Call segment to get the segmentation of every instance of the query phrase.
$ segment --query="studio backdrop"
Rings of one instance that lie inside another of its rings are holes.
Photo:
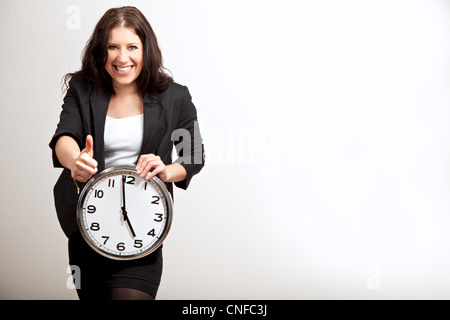
[[[63,96],[61,77],[80,68],[81,53],[96,24],[107,8],[133,4],[147,16],[158,38],[166,67],[177,82],[188,87],[196,107],[206,153],[206,165],[186,191],[175,189],[174,221],[164,244],[164,269],[158,299],[335,299],[450,298],[450,0],[322,0],[318,1],[204,0],[98,1],[74,0],[1,0],[0,5],[0,123],[1,150],[0,299],[76,299],[67,254],[67,241],[59,226],[54,208],[52,189],[61,169],[53,169],[48,144],[58,122]]]

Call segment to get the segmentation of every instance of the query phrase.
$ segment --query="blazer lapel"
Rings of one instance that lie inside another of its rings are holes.
[[[152,97],[144,96],[144,126],[143,141],[140,154],[146,154],[151,153],[156,154],[159,145],[165,132],[166,124],[165,110],[163,106],[159,103]],[[160,97],[164,100],[165,94]]]
[[[93,123],[90,124],[93,126],[94,150],[94,157],[98,163],[98,173],[105,169],[104,148],[104,136],[105,122],[108,108],[111,97],[111,95],[106,92],[101,88],[100,88],[97,95],[95,99],[91,101],[91,111]]]
[[[151,153],[156,154],[159,145],[165,133],[167,125],[166,123],[165,108],[152,97],[144,96],[144,103],[143,111],[144,115],[144,123],[143,142],[141,148],[140,155]],[[91,125],[94,139],[94,157],[98,162],[98,173],[105,169],[104,148],[104,137],[105,123],[107,112],[111,97],[112,96],[100,88],[97,97],[89,103],[91,107],[92,121]],[[161,97],[163,101],[169,96],[162,93]],[[166,100],[164,105],[168,105]]]

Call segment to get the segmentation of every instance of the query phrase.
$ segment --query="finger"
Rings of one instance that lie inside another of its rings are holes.
[[[141,177],[145,177],[147,174],[152,169],[153,165],[152,161],[146,161],[141,164],[141,169],[140,167],[139,173]]]
[[[91,158],[92,156],[93,158],[93,137],[90,135],[89,134],[86,138],[86,143],[85,150]]]
[[[90,176],[91,176],[97,172],[97,167],[93,167],[86,164],[81,161],[78,161],[76,164],[74,171],[75,171],[75,174],[85,173]]]
[[[142,167],[141,165],[142,171],[141,169],[140,175],[141,177],[145,177],[148,173],[154,170],[157,166],[162,164],[162,162],[158,159],[155,158],[151,160],[143,162]]]
[[[141,165],[143,161],[144,156],[142,155],[141,155],[138,160],[137,164],[136,165],[136,170],[139,170]]]
[[[82,171],[75,173],[71,176],[76,180],[81,182],[85,182],[89,180],[92,176],[92,175],[86,172],[80,172]]]
[[[147,155],[142,155],[140,156],[136,165],[136,169],[138,174],[140,174],[149,160],[150,161],[156,156],[153,154],[145,154]]]
[[[76,175],[71,177],[77,181],[82,182],[84,183],[88,181],[86,180],[90,180],[89,179],[88,177],[84,177],[80,175]]]
[[[136,165],[137,168],[141,168],[142,169],[148,161],[150,161],[156,156],[153,154],[145,154],[140,156]]]
[[[98,162],[86,153],[84,153],[80,156],[79,161],[94,169],[95,168],[97,168],[98,164]]]
[[[148,163],[147,164],[141,174],[141,177],[145,178],[148,180],[152,179],[155,176],[160,173],[164,171],[165,166],[163,162],[159,159],[155,159],[155,160]]]
[[[156,168],[149,173],[145,178],[147,180],[151,180],[151,179],[164,171],[164,166],[160,166]]]
[[[90,176],[88,174],[81,172],[80,173],[76,173],[72,174],[72,178],[78,181],[83,182],[87,182],[85,181],[89,180]]]

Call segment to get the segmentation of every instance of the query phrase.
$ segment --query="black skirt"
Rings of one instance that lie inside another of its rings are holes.
[[[73,273],[74,282],[77,288],[77,292],[80,299],[98,298],[105,297],[110,288],[130,288],[142,291],[156,297],[162,274],[162,246],[149,255],[139,259],[122,261],[110,259],[101,255],[93,250],[86,242],[79,231],[78,231],[69,238],[69,262],[71,266],[77,266],[71,269],[79,271]]]

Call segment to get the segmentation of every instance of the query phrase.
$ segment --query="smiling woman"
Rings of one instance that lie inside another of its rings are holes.
[[[108,10],[98,23],[85,48],[80,71],[65,76],[67,91],[57,129],[50,143],[53,153],[54,166],[65,167],[54,188],[55,206],[61,226],[69,240],[69,260],[71,265],[78,266],[82,274],[80,288],[76,290],[81,299],[152,299],[156,297],[162,273],[162,251],[160,247],[147,256],[131,261],[117,261],[106,258],[93,251],[82,238],[76,219],[76,207],[79,196],[77,190],[80,183],[86,183],[94,174],[119,165],[135,166],[136,174],[148,180],[156,176],[165,183],[170,193],[174,193],[172,183],[186,190],[190,180],[203,166],[203,158],[195,162],[195,150],[203,150],[202,138],[196,132],[198,127],[196,111],[187,88],[174,82],[164,71],[160,50],[154,33],[148,21],[140,11],[133,7],[122,7]],[[189,146],[179,147],[187,143],[176,137],[175,131],[190,133]],[[172,149],[178,145],[178,159],[172,162]],[[131,212],[120,221],[123,225],[133,219]],[[102,227],[95,220],[96,232]],[[154,236],[149,231],[146,236]],[[101,234],[108,238],[110,234]],[[135,236],[134,230],[130,236]]]
[[[120,119],[139,115],[143,113],[143,105],[138,93],[137,80],[143,69],[143,45],[140,39],[134,31],[130,27],[119,26],[114,28],[110,31],[107,46],[107,60],[105,65],[105,69],[111,78],[112,85],[115,93],[111,98],[110,105],[108,109],[108,116]],[[124,104],[128,108],[123,108]]]
[[[119,76],[128,75],[128,70],[130,77],[126,77],[126,80],[121,80],[115,85],[119,85],[124,81],[136,80],[135,85],[139,96],[143,98],[145,94],[153,94],[159,97],[160,93],[164,91],[173,80],[165,71],[162,61],[162,57],[154,31],[142,12],[132,7],[110,8],[98,22],[91,37],[87,43],[84,51],[81,70],[75,73],[70,73],[65,76],[65,82],[67,87],[70,79],[76,75],[93,86],[91,98],[95,96],[101,86],[105,86],[111,93],[115,93],[114,81],[119,79]],[[132,66],[130,71],[126,68]]]
[[[108,49],[108,58],[105,67],[106,70],[111,77],[116,93],[119,88],[126,87],[133,83],[141,73],[143,64],[143,53],[141,40],[131,28],[125,27],[116,27],[110,31],[107,47]]]

